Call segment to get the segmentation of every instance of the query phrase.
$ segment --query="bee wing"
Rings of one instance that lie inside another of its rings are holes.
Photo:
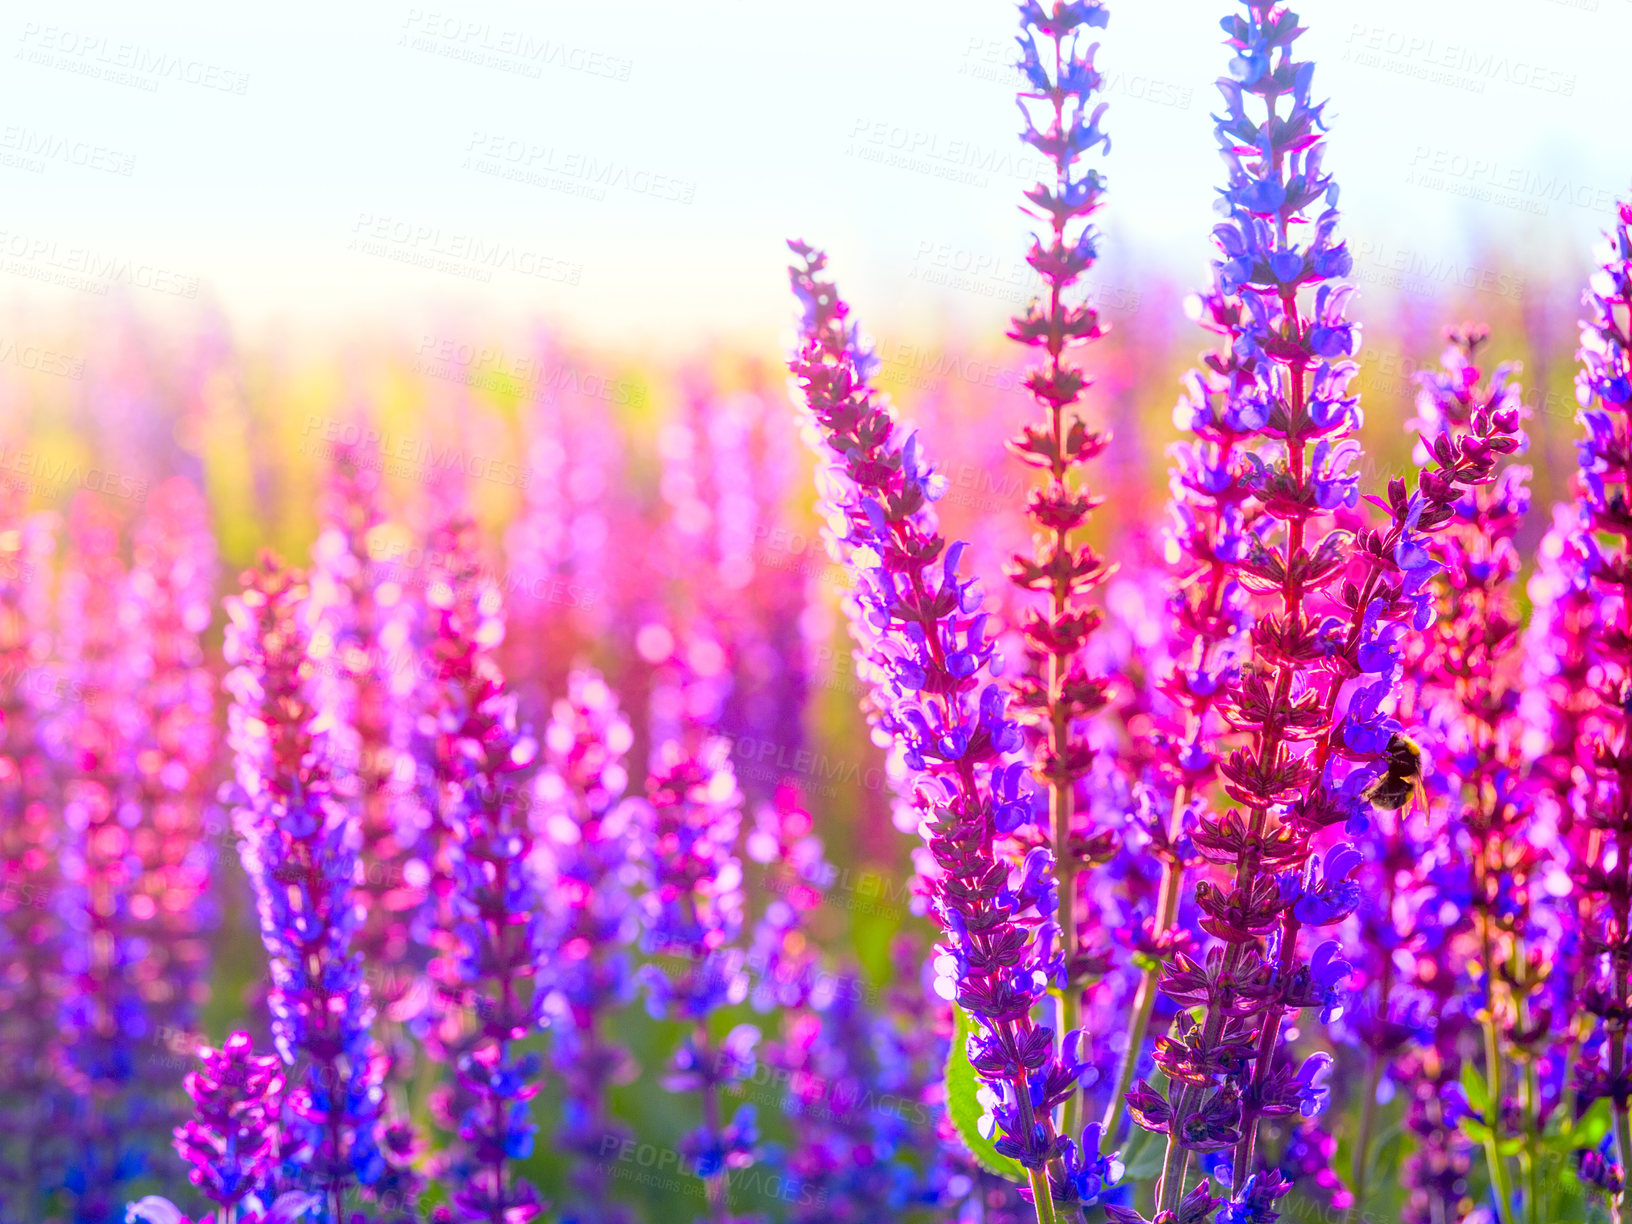
[[[1420,809],[1425,816],[1429,814],[1430,810],[1423,775],[1419,772],[1412,780],[1412,790]]]

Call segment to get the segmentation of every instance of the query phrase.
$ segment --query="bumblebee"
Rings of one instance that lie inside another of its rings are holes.
[[[1403,809],[1415,794],[1423,810],[1428,810],[1423,784],[1425,754],[1416,743],[1402,734],[1392,734],[1384,754],[1388,771],[1363,791],[1363,797],[1377,808],[1396,810]]]

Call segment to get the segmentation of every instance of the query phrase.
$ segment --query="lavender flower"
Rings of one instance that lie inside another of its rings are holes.
[[[481,578],[475,523],[458,515],[441,525],[432,538],[432,552],[445,560],[426,593],[437,623],[433,651],[438,676],[436,772],[452,876],[453,946],[444,977],[452,1034],[444,1038],[445,1049],[458,1070],[458,1084],[443,1106],[444,1118],[456,1124],[461,1145],[452,1165],[452,1203],[461,1220],[525,1224],[543,1210],[536,1188],[514,1168],[532,1152],[535,1130],[529,1103],[538,1092],[542,1058],[518,1045],[542,1023],[544,994],[533,986],[543,954],[546,917],[523,784],[539,745],[516,719],[516,699],[492,655],[504,635],[498,590]]]
[[[1582,325],[1577,395],[1586,436],[1578,442],[1580,528],[1572,541],[1574,561],[1595,604],[1589,656],[1597,677],[1591,688],[1594,706],[1581,717],[1575,748],[1586,786],[1580,822],[1591,835],[1587,854],[1574,864],[1575,885],[1583,903],[1582,960],[1586,979],[1575,1003],[1599,1019],[1600,1026],[1575,1064],[1573,1084],[1578,1111],[1604,1096],[1610,1099],[1619,1177],[1596,1179],[1610,1189],[1616,1219],[1626,1212],[1625,1168],[1632,1167],[1632,1077],[1623,1018],[1632,1007],[1632,791],[1623,778],[1629,741],[1624,689],[1632,680],[1632,604],[1624,589],[1632,565],[1627,532],[1632,525],[1625,490],[1632,463],[1632,340],[1627,317],[1632,308],[1632,204],[1621,203],[1606,262],[1594,276],[1584,300],[1588,314]]]
[[[607,1157],[624,1145],[629,1133],[608,1114],[607,1090],[633,1070],[628,1051],[611,1039],[605,1030],[612,1013],[632,997],[634,980],[629,951],[638,931],[635,894],[641,882],[636,856],[641,804],[623,801],[632,731],[601,675],[583,668],[569,674],[567,695],[557,700],[543,736],[544,762],[536,787],[554,862],[548,885],[551,959],[546,979],[552,1016],[553,1065],[563,1084],[564,1113],[556,1144],[574,1158],[569,1180],[575,1199],[562,1216],[565,1224],[628,1224],[630,1213],[610,1200]]]
[[[743,927],[743,871],[735,852],[740,826],[741,797],[721,741],[692,734],[659,742],[645,788],[650,811],[643,819],[651,886],[642,900],[645,951],[657,957],[680,959],[672,977],[657,963],[641,969],[650,1013],[683,1022],[687,1027],[663,1084],[669,1091],[698,1093],[704,1120],[680,1146],[704,1184],[711,1220],[718,1224],[730,1221],[729,1172],[752,1164],[758,1143],[757,1118],[753,1106],[744,1104],[727,1123],[721,1110],[722,1089],[753,1072],[759,1030],[745,1023],[717,1041],[708,1024],[714,1014],[747,998],[748,982],[735,942]],[[691,678],[682,668],[673,686],[684,689]]]
[[[1085,154],[1109,142],[1098,126],[1105,105],[1093,103],[1102,82],[1092,63],[1097,44],[1084,46],[1084,32],[1105,26],[1108,14],[1098,0],[1057,3],[1047,12],[1034,0],[1021,3],[1020,69],[1027,83],[1018,97],[1025,124],[1021,138],[1050,161],[1053,177],[1026,191],[1030,214],[1041,226],[1026,260],[1045,282],[1046,294],[1013,320],[1009,337],[1039,350],[1045,364],[1031,371],[1025,382],[1043,416],[1009,443],[1024,462],[1045,472],[1045,482],[1031,492],[1027,510],[1035,534],[1033,555],[1015,557],[1010,572],[1013,583],[1033,596],[1023,625],[1027,670],[1015,683],[1019,711],[1032,743],[1037,781],[1049,796],[1049,822],[1058,893],[1064,976],[1056,985],[1061,997],[1061,1036],[1080,1027],[1082,996],[1097,960],[1083,939],[1084,917],[1077,879],[1079,865],[1094,861],[1101,847],[1075,807],[1076,789],[1093,765],[1093,750],[1081,724],[1108,703],[1106,680],[1088,671],[1083,648],[1103,617],[1091,599],[1110,569],[1080,537],[1091,511],[1100,501],[1070,477],[1103,451],[1109,438],[1089,430],[1073,409],[1091,381],[1066,359],[1070,350],[1103,334],[1095,307],[1066,301],[1096,258],[1098,234],[1090,220],[1101,204],[1102,176],[1081,164]],[[1064,1100],[1060,1126],[1067,1135],[1078,1131],[1081,1095],[1074,1091]]]
[[[294,1074],[283,1120],[288,1133],[282,1182],[320,1195],[319,1220],[339,1224],[342,1200],[349,1186],[374,1184],[384,1170],[377,1137],[384,1060],[370,1034],[373,1006],[352,939],[362,917],[353,897],[357,833],[337,789],[327,726],[311,695],[313,664],[311,651],[312,611],[307,588],[298,575],[270,556],[246,576],[244,593],[228,602],[227,661],[235,666],[226,683],[235,701],[228,722],[242,799],[235,816],[246,870],[255,888],[261,934],[271,966],[270,1004],[277,1052]]]
[[[1437,436],[1414,496],[1396,479],[1379,505],[1391,519],[1388,530],[1351,533],[1333,527],[1333,514],[1356,503],[1357,407],[1346,391],[1357,337],[1344,316],[1349,255],[1336,236],[1335,185],[1322,171],[1321,106],[1310,101],[1312,66],[1292,59],[1298,19],[1281,5],[1245,0],[1245,14],[1223,22],[1233,57],[1217,133],[1230,173],[1214,235],[1221,254],[1199,313],[1227,342],[1181,403],[1180,422],[1240,451],[1238,478],[1253,504],[1216,555],[1227,578],[1264,597],[1251,631],[1253,655],[1226,684],[1217,709],[1241,741],[1218,761],[1224,792],[1242,809],[1203,813],[1193,840],[1203,857],[1232,871],[1227,887],[1205,879],[1195,889],[1205,931],[1218,941],[1201,961],[1180,954],[1162,975],[1162,990],[1181,1007],[1202,1007],[1201,1021],[1181,1011],[1175,1034],[1157,1041],[1156,1060],[1171,1080],[1165,1099],[1140,1080],[1127,1100],[1137,1122],[1168,1136],[1157,1212],[1206,1214],[1200,1197],[1187,1208],[1184,1187],[1191,1154],[1233,1149],[1228,1219],[1269,1212],[1286,1184],[1254,1167],[1259,1118],[1318,1109],[1318,1054],[1295,1070],[1286,1060],[1281,1028],[1288,1014],[1310,1006],[1332,1015],[1349,968],[1332,940],[1305,955],[1300,946],[1303,928],[1333,925],[1352,911],[1359,892],[1346,878],[1361,856],[1341,842],[1316,860],[1311,841],[1332,825],[1364,826],[1364,790],[1396,727],[1383,708],[1398,677],[1401,638],[1432,615],[1425,583],[1435,569],[1423,537],[1446,522],[1462,487],[1485,479],[1497,453],[1513,449],[1517,413],[1484,414],[1472,422],[1471,437]],[[1267,118],[1249,116],[1250,99],[1260,99]],[[1311,222],[1305,211],[1324,200],[1325,209]]]
[[[47,715],[49,628],[49,568],[53,525],[47,517],[28,513],[17,487],[0,481],[0,748],[0,960],[7,968],[0,976],[0,1208],[21,1219],[43,1218],[46,1194],[61,1177],[61,1126],[51,1124],[55,1112],[66,1107],[66,1091],[59,1082],[62,927],[58,905],[63,831],[57,818],[56,775],[41,733]]]
[[[896,744],[914,782],[912,801],[940,874],[933,903],[947,941],[938,949],[939,989],[974,1018],[981,1030],[971,1042],[970,1060],[990,1091],[998,1150],[1026,1168],[1040,1224],[1057,1219],[1057,1202],[1073,1213],[1082,1194],[1079,1148],[1055,1128],[1052,1112],[1077,1090],[1079,1033],[1067,1033],[1057,1052],[1054,1031],[1031,1018],[1049,983],[1060,981],[1065,968],[1053,919],[1057,906],[1052,856],[1045,847],[1034,847],[1015,876],[997,856],[996,843],[1033,820],[1031,797],[1023,787],[1019,729],[1006,717],[1004,692],[981,678],[992,662],[977,592],[958,574],[962,545],[946,548],[928,506],[942,484],[923,460],[916,437],[904,434],[868,384],[873,358],[861,349],[832,283],[821,279],[826,256],[796,242],[792,283],[805,311],[802,348],[792,364],[813,424],[813,441],[826,466],[821,478],[831,552],[855,574],[858,588],[847,613],[860,651],[857,671],[872,689],[872,718]]]

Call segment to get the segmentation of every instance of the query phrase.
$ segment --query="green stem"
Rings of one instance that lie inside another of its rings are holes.
[[[717,1224],[724,1224],[729,1217],[729,1184],[727,1170],[703,1179],[705,1198],[710,1220]],[[721,1130],[722,1114],[712,1075],[704,1085],[701,1094],[705,1125],[717,1136]],[[714,1056],[709,1045],[709,1036],[705,1021],[699,1021],[695,1028],[694,1041],[705,1066],[709,1066]]]
[[[1353,1201],[1345,1215],[1345,1224],[1352,1224],[1363,1218],[1367,1178],[1369,1171],[1369,1146],[1375,1118],[1376,1098],[1381,1076],[1381,1062],[1376,1049],[1372,1048],[1369,1053],[1353,1172]],[[1386,1020],[1392,983],[1393,965],[1391,953],[1384,949],[1378,977],[1378,1015]],[[1389,854],[1395,847],[1391,845],[1385,852],[1385,913],[1392,915],[1395,904],[1394,870],[1388,866]]]
[[[1627,1167],[1628,1152],[1632,1152],[1632,1126],[1626,1106],[1620,1106],[1614,1110],[1614,1131],[1616,1139],[1617,1157],[1624,1171]],[[1612,1201],[1612,1219],[1618,1224],[1623,1220],[1626,1196],[1625,1185]]]
[[[1344,1217],[1344,1224],[1354,1224],[1363,1217],[1369,1167],[1369,1148],[1376,1110],[1376,1098],[1381,1076],[1381,1066],[1376,1051],[1372,1050],[1369,1055],[1353,1169],[1353,1199]]]
[[[1114,1142],[1120,1124],[1125,1095],[1131,1085],[1143,1047],[1158,992],[1162,965],[1159,961],[1147,967],[1141,976],[1127,1033],[1127,1040],[1121,1059],[1117,1082],[1102,1123],[1102,1134],[1108,1142]],[[1163,858],[1162,881],[1153,929],[1160,935],[1171,926],[1178,907],[1183,885],[1184,869],[1177,860]],[[1188,789],[1181,786],[1176,793],[1169,825],[1170,844],[1177,837],[1180,815],[1188,802]]]
[[[1046,1172],[1040,1169],[1028,1169],[1028,1179],[1033,1196],[1038,1224],[1059,1224]]]
[[[1512,1224],[1513,1191],[1510,1174],[1505,1160],[1500,1153],[1500,1117],[1503,1082],[1498,1022],[1492,1001],[1487,1005],[1484,1023],[1485,1052],[1487,1065],[1486,1086],[1488,1105],[1486,1116],[1487,1137],[1484,1144],[1492,1182],[1497,1200],[1499,1224]],[[1486,973],[1493,973],[1493,967],[1487,958]]]

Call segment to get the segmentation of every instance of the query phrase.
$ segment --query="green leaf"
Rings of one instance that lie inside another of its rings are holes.
[[[954,1003],[955,1027],[945,1071],[945,1089],[948,1115],[964,1144],[977,1163],[987,1171],[1022,1185],[1028,1184],[1027,1171],[1018,1162],[997,1152],[993,1144],[979,1134],[978,1121],[983,1111],[977,1097],[982,1082],[968,1059],[967,1046],[973,1027],[964,1009]]]
[[[1464,1116],[1459,1124],[1461,1130],[1471,1142],[1482,1145],[1493,1137],[1493,1132],[1485,1123],[1471,1116]]]
[[[1460,1075],[1461,1084],[1471,1108],[1481,1114],[1487,1111],[1487,1086],[1481,1074],[1470,1059],[1463,1064]]]
[[[1165,1153],[1165,1140],[1160,1140],[1154,1133],[1135,1126],[1121,1155],[1126,1170],[1124,1181],[1128,1183],[1142,1183],[1155,1178],[1161,1171]]]

